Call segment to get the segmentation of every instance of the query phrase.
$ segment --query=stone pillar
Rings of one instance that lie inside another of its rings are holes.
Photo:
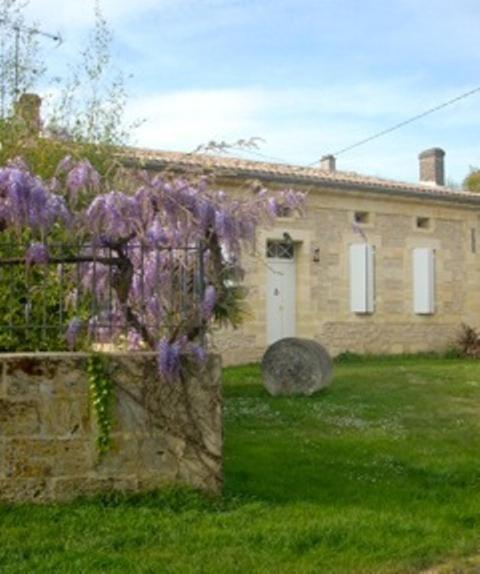
[[[440,148],[432,148],[419,153],[419,160],[420,182],[434,184],[434,185],[443,186],[445,182],[444,167],[444,163],[445,151]]]

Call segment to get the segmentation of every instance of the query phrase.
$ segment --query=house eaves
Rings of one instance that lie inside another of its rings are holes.
[[[129,148],[121,153],[123,163],[128,166],[157,171],[169,170],[180,173],[190,170],[200,170],[206,173],[214,173],[218,178],[235,180],[240,179],[253,179],[265,182],[291,186],[304,185],[341,190],[347,192],[362,192],[386,195],[393,197],[407,197],[430,201],[437,201],[474,206],[480,208],[480,194],[446,187],[426,184],[417,184],[361,175],[357,173],[340,171],[330,172],[321,169],[284,164],[253,161],[236,158],[174,152],[167,152]]]

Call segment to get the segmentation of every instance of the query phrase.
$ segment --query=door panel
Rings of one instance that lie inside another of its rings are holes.
[[[285,259],[267,258],[268,269],[267,274],[267,342],[269,345],[282,338],[287,337],[295,336],[296,310],[296,291],[295,287],[296,279],[296,272],[295,259]]]

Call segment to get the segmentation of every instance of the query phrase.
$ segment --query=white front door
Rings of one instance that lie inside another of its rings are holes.
[[[269,241],[267,245],[267,344],[269,345],[282,338],[295,336],[296,292],[296,273],[294,244],[277,241]]]

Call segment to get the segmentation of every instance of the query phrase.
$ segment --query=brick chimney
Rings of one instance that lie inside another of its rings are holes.
[[[334,156],[332,155],[326,155],[321,158],[320,162],[320,166],[322,170],[332,173],[336,171],[336,160]]]
[[[30,136],[38,136],[40,132],[41,126],[40,107],[41,109],[41,99],[37,94],[29,93],[23,93],[15,105],[15,116],[24,122],[27,131]]]
[[[444,162],[445,151],[439,148],[431,148],[420,153],[419,158],[420,182],[427,183],[439,186],[445,185]]]

